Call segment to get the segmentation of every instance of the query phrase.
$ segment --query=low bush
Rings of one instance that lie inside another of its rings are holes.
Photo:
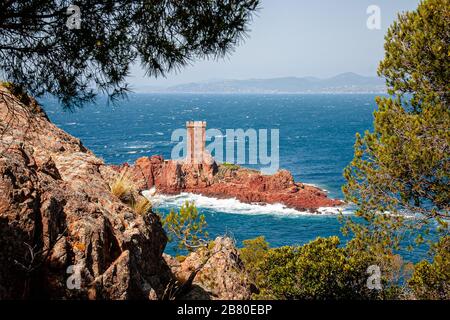
[[[208,234],[206,230],[206,223],[204,215],[200,215],[194,203],[186,201],[177,212],[173,210],[163,218],[163,224],[168,234],[170,242],[175,239],[178,243],[178,249],[182,250],[193,251],[199,248],[207,248],[208,244]]]
[[[241,256],[251,279],[260,292],[252,296],[256,299],[394,299],[399,297],[402,293],[397,284],[391,281],[391,273],[383,272],[380,281],[383,290],[377,290],[368,286],[368,267],[372,265],[380,265],[380,270],[389,264],[381,264],[377,258],[363,251],[356,251],[348,247],[341,247],[338,237],[320,238],[302,246],[287,246],[270,249],[264,239],[260,237],[252,240],[246,240],[241,251]]]
[[[425,260],[424,260],[416,264],[412,277],[409,279],[408,284],[412,291],[414,298],[432,300],[440,299],[449,300],[450,298],[450,236],[445,236],[433,247],[434,257],[431,263]]]
[[[221,166],[224,168],[232,170],[237,170],[241,167],[235,164],[225,162],[220,165]]]

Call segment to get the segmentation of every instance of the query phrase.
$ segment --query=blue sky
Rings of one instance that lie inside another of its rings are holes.
[[[327,77],[346,72],[353,72],[364,75],[376,75],[377,65],[384,55],[383,45],[385,32],[399,12],[415,9],[420,1],[417,0],[262,0],[261,7],[250,27],[249,38],[236,49],[230,56],[220,60],[198,61],[176,73],[171,73],[165,78],[145,78],[139,65],[133,66],[129,81],[134,88],[145,86],[163,86],[216,79],[232,79],[265,78],[292,76],[306,76]],[[365,24],[369,16],[366,12],[368,5],[377,5],[381,11],[381,30],[369,30]]]

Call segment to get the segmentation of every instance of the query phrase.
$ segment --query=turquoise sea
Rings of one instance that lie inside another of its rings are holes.
[[[352,159],[355,133],[372,129],[373,112],[376,108],[375,94],[149,94],[131,94],[128,98],[113,106],[100,99],[97,105],[89,105],[74,112],[64,112],[54,100],[44,98],[41,102],[51,119],[58,126],[82,140],[85,145],[108,163],[117,164],[134,161],[137,157],[160,154],[169,159],[175,142],[171,142],[171,134],[175,129],[183,128],[187,120],[207,120],[207,127],[221,130],[230,129],[280,129],[280,167],[291,171],[297,181],[316,185],[328,191],[330,197],[342,198],[341,186],[345,183],[342,174],[344,168]],[[160,196],[156,203],[158,210],[164,213],[179,206],[186,200],[194,200],[201,213],[205,214],[209,232],[211,237],[224,234],[232,235],[240,245],[242,240],[264,235],[272,246],[302,244],[321,236],[340,235],[341,224],[334,211],[325,209],[320,215],[301,212],[278,205],[267,206],[243,204],[233,199],[219,200],[195,195],[184,194],[170,197]],[[405,259],[415,261],[426,257],[426,248],[422,247],[410,252],[401,252]],[[167,252],[173,252],[173,245],[168,245]],[[345,213],[352,214],[348,208]]]

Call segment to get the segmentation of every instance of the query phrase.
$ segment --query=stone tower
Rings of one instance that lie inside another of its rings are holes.
[[[205,149],[206,137],[206,121],[186,121],[187,135],[187,155],[186,159],[188,163],[193,163],[197,164],[202,163]]]

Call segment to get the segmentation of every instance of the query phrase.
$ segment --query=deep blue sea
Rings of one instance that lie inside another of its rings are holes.
[[[108,105],[101,99],[97,105],[90,105],[73,112],[64,112],[54,100],[46,99],[41,101],[50,118],[56,125],[82,140],[85,145],[108,163],[117,164],[133,161],[139,157],[160,154],[169,159],[175,142],[171,142],[171,133],[178,128],[184,128],[186,120],[207,120],[207,127],[223,130],[231,128],[280,129],[280,167],[291,171],[297,181],[316,185],[328,191],[330,197],[342,198],[343,170],[352,159],[355,133],[372,129],[373,113],[376,107],[374,94],[268,94],[131,94],[126,100],[120,101],[117,106]],[[159,197],[155,204],[160,212],[164,213],[179,206],[187,199],[195,201],[201,213],[205,214],[210,237],[226,234],[233,236],[240,245],[242,240],[264,235],[271,246],[302,244],[321,236],[340,235],[341,224],[331,210],[319,215],[308,214],[276,205],[267,206],[243,204],[235,200],[219,200],[193,195],[184,194],[176,197]],[[405,259],[415,261],[426,257],[426,248],[420,248],[410,252],[402,252]],[[174,248],[170,244],[166,250],[172,254]]]

